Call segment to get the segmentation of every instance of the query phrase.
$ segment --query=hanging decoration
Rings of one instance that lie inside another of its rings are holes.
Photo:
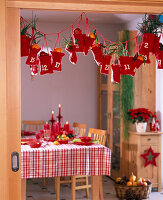
[[[159,153],[155,153],[152,148],[151,145],[150,147],[147,152],[148,153],[141,154],[141,158],[142,156],[145,160],[145,162],[144,167],[149,166],[147,165],[151,164],[155,166],[157,166],[156,163],[156,158],[161,154]]]
[[[40,67],[40,75],[51,74],[55,71],[62,71],[62,60],[65,54],[62,51],[60,40],[60,35],[66,31],[71,29],[71,36],[69,41],[63,36],[66,44],[65,49],[69,54],[69,59],[72,64],[77,64],[77,54],[82,53],[86,56],[91,49],[96,64],[101,67],[101,73],[108,75],[111,68],[112,78],[114,82],[119,83],[122,77],[121,75],[128,75],[133,77],[135,75],[136,71],[141,65],[146,63],[150,63],[149,55],[150,53],[155,54],[158,65],[158,69],[163,69],[163,49],[160,48],[160,38],[162,35],[162,29],[163,25],[160,19],[161,15],[156,16],[154,15],[149,15],[145,14],[144,18],[142,23],[138,24],[138,29],[142,35],[140,45],[138,45],[138,34],[136,37],[122,41],[117,43],[109,40],[104,37],[93,25],[89,20],[86,14],[83,12],[70,26],[56,33],[44,33],[37,29],[36,25],[37,21],[36,17],[32,17],[32,21],[30,22],[21,17],[20,21],[21,27],[21,56],[27,56],[26,64],[30,66],[32,75],[38,74],[38,67]],[[48,51],[47,37],[51,35],[57,36],[53,51]],[[136,40],[136,45],[135,56],[131,57],[129,53],[129,49],[128,45],[131,40]],[[47,52],[43,52],[43,47],[41,48],[37,45],[43,37],[43,45],[45,41]],[[85,17],[85,22],[84,24],[83,17]],[[116,58],[112,59],[113,55]]]

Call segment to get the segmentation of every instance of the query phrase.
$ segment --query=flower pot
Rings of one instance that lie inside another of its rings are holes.
[[[138,122],[140,123],[136,123],[136,131],[139,132],[146,132],[147,124],[147,122]]]

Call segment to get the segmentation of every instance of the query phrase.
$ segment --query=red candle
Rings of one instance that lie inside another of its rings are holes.
[[[52,111],[52,119],[51,119],[53,122],[54,118],[54,111]]]
[[[59,127],[58,123],[55,123],[54,125],[53,123],[52,130],[55,134],[56,133],[59,131]]]
[[[65,125],[64,123],[64,130],[68,132],[70,130],[70,126],[67,120]]]
[[[59,115],[61,115],[61,104],[59,104]]]

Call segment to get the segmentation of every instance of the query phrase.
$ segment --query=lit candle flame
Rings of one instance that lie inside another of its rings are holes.
[[[68,124],[68,121],[66,121],[66,124]]]
[[[59,104],[59,109],[61,106],[61,104]]]
[[[54,111],[52,111],[52,114],[54,114]]]

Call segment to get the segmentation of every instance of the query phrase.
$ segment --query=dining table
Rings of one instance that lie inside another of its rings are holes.
[[[56,179],[60,177],[71,176],[86,175],[91,176],[92,192],[92,200],[99,200],[99,177],[103,175],[110,176],[111,162],[111,150],[104,146],[99,144],[85,145],[79,145],[71,143],[69,144],[54,145],[54,143],[50,142],[42,141],[41,147],[37,148],[31,148],[28,144],[24,145],[21,145],[21,178],[22,182],[21,197],[22,200],[26,200],[26,180],[29,178],[40,178],[55,177]]]

